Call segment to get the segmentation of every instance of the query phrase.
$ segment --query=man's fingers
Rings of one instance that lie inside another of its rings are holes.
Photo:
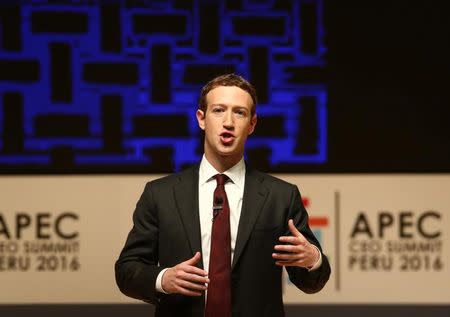
[[[302,264],[297,261],[277,261],[274,263],[278,266],[296,266],[296,267]]]
[[[282,236],[278,238],[280,239],[279,240],[284,243],[288,243],[292,245],[299,245],[304,243],[304,242],[300,237],[294,236]]]
[[[201,254],[197,251],[193,257],[171,268],[165,272],[162,278],[162,287],[166,292],[182,294],[188,296],[201,296],[201,291],[207,290],[207,284],[210,282],[205,271],[195,266],[201,259]]]
[[[211,281],[206,277],[195,274],[189,273],[185,271],[181,271],[177,274],[177,278],[181,278],[180,279],[190,282],[201,283],[203,284],[208,283]]]
[[[289,219],[288,224],[289,229],[293,236],[298,237],[302,239],[306,239],[305,238],[297,228],[296,228],[292,219]]]
[[[189,265],[186,265],[182,266],[183,271],[193,274],[205,277],[206,275],[207,277],[207,272],[202,269],[199,268],[194,266]]]
[[[276,251],[287,252],[294,252],[299,253],[297,252],[302,252],[302,246],[294,245],[290,244],[287,244],[283,245],[275,245],[274,248]]]
[[[183,270],[186,272],[202,276],[207,276],[207,272],[195,266],[201,259],[201,254],[200,252],[196,252],[194,256],[186,261],[180,264],[181,265]]]
[[[186,264],[194,266],[195,265],[199,262],[201,258],[201,254],[200,252],[196,252],[194,256],[183,263],[187,263]]]
[[[281,266],[294,266],[298,267],[298,266],[302,267],[306,267],[308,266],[305,258],[301,257],[302,258],[294,258],[290,259],[285,257],[284,259],[275,257],[274,255],[273,257],[276,261],[275,262],[276,265]]]
[[[204,284],[200,284],[194,283],[184,280],[178,280],[177,285],[178,283],[178,286],[184,289],[190,290],[193,291],[203,291],[207,289],[207,286]]]
[[[177,287],[176,292],[176,293],[181,294],[187,296],[201,296],[202,294],[202,292],[195,291],[189,290],[191,289],[186,289],[182,287]]]
[[[303,255],[294,253],[273,253],[272,256],[274,259],[284,261],[298,261],[303,259]]]
[[[289,266],[312,267],[317,261],[317,255],[318,251],[312,250],[313,248],[312,244],[307,240],[295,226],[293,220],[289,218],[288,224],[289,230],[293,236],[283,236],[279,237],[279,241],[284,244],[275,245],[274,248],[275,253],[272,254],[272,258],[276,260],[275,264],[279,266]]]

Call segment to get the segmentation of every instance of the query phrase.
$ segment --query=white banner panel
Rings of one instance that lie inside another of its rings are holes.
[[[285,303],[309,302],[348,303],[450,303],[450,272],[449,268],[450,256],[449,234],[450,224],[449,216],[450,210],[450,177],[446,175],[421,176],[415,175],[375,175],[329,176],[287,176],[283,179],[298,185],[309,206],[308,210],[312,221],[315,217],[326,219],[317,225],[310,221],[312,229],[317,232],[326,253],[330,258],[332,266],[331,280],[322,292],[313,296],[304,294],[300,296],[295,288],[286,281]]]
[[[1,244],[14,244],[18,247],[0,248],[0,273],[2,277],[0,303],[108,303],[129,300],[118,291],[114,278],[114,264],[125,241],[127,233],[131,227],[131,214],[148,178],[144,177],[108,176],[28,176],[26,177],[0,177],[0,212],[3,216],[0,228],[7,228],[11,239],[5,239],[4,229],[0,231]],[[59,251],[44,250],[45,244],[52,245],[77,244],[78,249]],[[66,234],[78,233],[74,239],[64,239],[57,234],[58,230]],[[76,215],[76,218],[65,218],[58,223],[57,218],[69,213]],[[20,261],[28,263],[26,267],[17,267]],[[24,214],[30,218],[30,224],[26,225]],[[37,250],[27,249],[27,245],[35,245]]]
[[[332,274],[330,281],[322,292],[312,295],[303,294],[285,280],[285,303],[398,303],[423,304],[450,303],[450,248],[449,243],[450,175],[277,175],[298,185],[310,215],[310,224],[330,259]],[[146,182],[159,176],[37,176],[1,176],[0,181],[0,304],[59,303],[112,303],[133,301],[120,294],[114,282],[114,264],[131,227],[131,215]]]

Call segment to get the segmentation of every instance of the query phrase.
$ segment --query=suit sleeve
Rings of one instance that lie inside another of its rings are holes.
[[[290,279],[293,284],[306,293],[315,293],[321,290],[325,285],[329,278],[331,271],[327,257],[322,253],[322,249],[319,242],[315,237],[310,228],[308,222],[308,215],[306,210],[303,205],[300,193],[296,185],[292,185],[292,189],[291,200],[289,208],[288,219],[286,219],[286,227],[287,229],[287,223],[289,219],[293,219],[294,223],[297,228],[307,240],[318,248],[322,254],[322,264],[317,270],[309,271],[305,268],[297,267],[286,267]],[[285,235],[291,235],[289,229],[286,230]]]
[[[151,183],[147,183],[143,193],[137,203],[133,216],[133,227],[128,236],[124,247],[115,265],[115,270],[116,282],[119,288],[125,295],[151,303],[157,304],[159,300],[159,294],[155,289],[155,283],[158,275],[163,268],[158,266],[158,240],[159,232],[157,208],[154,201],[151,187]]]

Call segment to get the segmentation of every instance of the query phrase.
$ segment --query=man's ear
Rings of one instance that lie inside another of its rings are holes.
[[[203,110],[198,109],[196,113],[196,115],[199,127],[203,130],[205,130],[205,114]]]
[[[256,126],[257,121],[257,117],[256,112],[252,117],[250,122],[250,126],[249,135],[253,133]]]

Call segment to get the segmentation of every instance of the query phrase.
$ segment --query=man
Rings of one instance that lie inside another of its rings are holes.
[[[323,288],[330,275],[330,267],[326,256],[321,253],[320,245],[308,227],[308,215],[302,204],[300,193],[296,186],[255,170],[245,164],[243,159],[245,144],[248,136],[253,133],[257,122],[256,107],[256,94],[253,86],[240,76],[230,74],[217,77],[203,87],[196,116],[200,127],[204,132],[204,155],[200,164],[185,171],[147,183],[144,191],[137,204],[133,217],[134,225],[128,237],[124,248],[116,264],[116,281],[121,291],[126,295],[152,303],[156,305],[156,316],[284,316],[282,297],[282,267],[286,268],[291,281],[300,289],[307,293],[317,292]]]

